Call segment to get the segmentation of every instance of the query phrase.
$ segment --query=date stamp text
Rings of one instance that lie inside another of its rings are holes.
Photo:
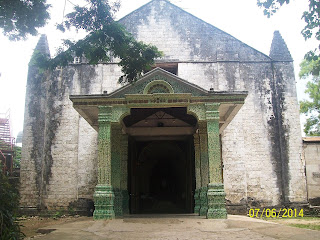
[[[254,218],[260,218],[264,217],[269,218],[291,218],[302,217],[304,216],[303,211],[303,209],[299,209],[283,208],[278,209],[272,208],[261,208],[263,209],[257,208],[251,208],[249,211],[249,217]]]

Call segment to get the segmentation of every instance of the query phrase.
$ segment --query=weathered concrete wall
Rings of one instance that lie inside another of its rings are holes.
[[[44,188],[43,170],[44,164],[44,154],[43,150],[45,145],[45,120],[47,100],[47,75],[36,68],[32,66],[32,62],[31,60],[28,75],[28,79],[27,83],[25,107],[24,126],[23,146],[21,166],[20,176],[21,180],[21,185],[20,189],[21,197],[21,205],[27,210],[33,211],[33,209],[41,208],[43,204],[41,197]],[[36,47],[36,50],[44,53],[50,56],[47,40],[46,36],[42,35]]]
[[[43,154],[42,150],[44,145],[44,132],[45,126],[44,119],[45,111],[44,104],[46,100],[45,84],[40,81],[45,77],[32,67],[29,68],[27,87],[26,94],[25,108],[23,142],[23,147],[20,173],[21,183],[20,189],[22,206],[27,209],[30,208],[37,208],[41,206],[41,201],[39,197],[41,193],[42,185],[41,171],[42,167]]]
[[[213,87],[216,91],[248,91],[249,94],[243,107],[234,119],[222,134],[222,155],[224,167],[224,180],[227,202],[231,210],[244,211],[251,206],[272,206],[281,205],[291,202],[306,202],[304,163],[301,157],[300,125],[292,61],[286,54],[279,54],[286,59],[273,59],[251,48],[237,39],[163,0],[156,0],[146,5],[119,21],[139,40],[156,45],[165,55],[159,62],[176,62],[178,66],[178,76],[202,87],[208,90]],[[97,133],[79,115],[73,108],[69,98],[69,94],[100,94],[104,91],[111,92],[122,86],[116,83],[121,74],[121,68],[114,63],[89,66],[82,64],[75,64],[44,77],[31,67],[29,71],[26,104],[22,172],[22,206],[38,207],[51,209],[63,207],[76,207],[82,204],[84,199],[91,199],[97,179],[97,160],[96,155]],[[273,53],[281,51],[274,47]],[[282,41],[278,39],[273,46],[278,46],[276,42]]]
[[[272,146],[275,139],[271,139],[273,128],[268,124],[269,120],[273,118],[273,108],[271,94],[271,82],[273,81],[270,63],[252,64],[250,63],[240,64],[240,78],[244,83],[245,88],[249,93],[244,105],[238,114],[228,127],[224,130],[222,141],[223,155],[225,178],[225,186],[228,204],[235,207],[238,205],[247,206],[274,206],[280,204],[279,193],[279,186],[278,182],[281,177],[275,174],[276,168],[276,164],[279,159],[274,159],[272,151]]]
[[[45,210],[54,211],[62,208],[79,209],[85,211],[86,205],[93,205],[89,202],[93,197],[94,188],[97,182],[97,132],[75,111],[69,98],[70,95],[81,94],[95,94],[100,93],[104,90],[112,91],[120,86],[115,83],[121,72],[119,65],[107,65],[89,66],[85,64],[78,64],[46,74],[42,74],[34,67],[30,67],[29,71],[26,98],[26,103],[23,144],[23,156],[21,174],[21,207],[25,210]]]
[[[320,206],[320,139],[318,136],[316,139],[311,137],[306,137],[308,138],[304,138],[303,147],[303,153],[306,164],[307,186],[308,192],[308,199],[310,204],[314,206]]]
[[[249,47],[245,44],[217,28],[199,19],[166,1],[153,1],[130,14],[120,20],[120,23],[126,26],[127,30],[136,38],[147,42],[156,45],[164,54],[163,60],[168,61],[173,61],[177,60],[181,62],[185,61],[189,62],[200,61],[237,61],[241,60],[246,61],[259,61],[263,60],[267,61],[271,60],[267,56]]]

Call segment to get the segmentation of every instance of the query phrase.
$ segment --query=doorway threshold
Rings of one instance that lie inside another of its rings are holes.
[[[183,214],[132,214],[124,215],[123,218],[193,218],[200,219],[207,218],[204,216],[199,216],[198,214],[192,213],[185,213]]]

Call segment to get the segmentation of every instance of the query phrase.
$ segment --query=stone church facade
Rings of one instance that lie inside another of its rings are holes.
[[[290,53],[279,32],[275,32],[269,56],[265,55],[217,28],[197,18],[165,0],[154,0],[119,20],[137,40],[155,45],[165,54],[161,59],[157,59],[154,68],[134,84],[123,86],[117,83],[121,70],[115,58],[112,63],[100,63],[94,66],[79,61],[45,75],[33,66],[29,67],[26,98],[21,171],[21,207],[26,211],[54,211],[58,210],[88,211],[95,206],[94,215],[96,219],[139,213],[196,213],[212,218],[225,218],[227,213],[246,213],[249,207],[281,207],[305,204],[307,202],[305,164],[301,156],[302,148],[298,106],[293,65]],[[35,50],[50,54],[46,37],[42,35]]]

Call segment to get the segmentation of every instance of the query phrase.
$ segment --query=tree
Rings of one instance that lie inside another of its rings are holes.
[[[49,59],[45,56],[39,53],[34,56],[35,63],[39,66],[46,69],[54,69],[58,66],[65,66],[72,62],[75,56],[79,57],[83,57],[91,64],[96,64],[100,62],[108,62],[113,58],[120,58],[119,64],[122,68],[123,75],[119,78],[119,82],[134,82],[144,73],[148,71],[154,63],[154,59],[159,57],[163,54],[154,46],[146,44],[136,41],[131,34],[126,31],[121,25],[114,20],[114,14],[120,6],[119,2],[110,5],[108,0],[86,0],[87,4],[83,7],[75,6],[73,11],[65,16],[66,20],[57,26],[60,31],[70,30],[73,26],[76,30],[83,29],[89,33],[84,39],[74,42],[67,40],[64,41],[65,49],[61,49],[57,56],[53,59]]]
[[[320,76],[320,43],[319,47],[306,53],[303,61],[300,65],[301,69],[299,74],[300,78],[304,78],[311,77],[311,80],[307,82],[307,88],[305,92],[307,93],[312,101],[305,100],[300,102],[300,112],[306,114],[307,114],[308,118],[304,130],[307,135],[320,135],[320,85],[319,80]],[[305,39],[306,40],[311,38],[314,36],[316,40],[320,41],[320,4],[319,0],[309,0],[309,11],[305,11],[302,16],[302,18],[306,23],[305,27],[303,28],[301,32]],[[291,0],[257,0],[258,6],[264,8],[264,14],[269,17],[273,15],[283,4],[289,4]]]
[[[87,4],[83,7],[78,6],[74,6],[74,11],[66,15],[66,20],[61,24],[57,25],[58,29],[64,31],[73,27],[77,30],[82,29],[86,30],[89,34],[85,38],[76,42],[65,40],[64,45],[55,57],[51,59],[37,52],[33,57],[32,64],[37,63],[39,67],[46,69],[54,69],[58,66],[65,66],[72,62],[75,56],[84,57],[88,60],[89,64],[96,64],[100,62],[109,62],[113,57],[120,58],[119,64],[122,68],[123,75],[120,77],[119,82],[132,82],[138,79],[144,73],[149,70],[154,63],[154,59],[162,55],[156,47],[136,41],[121,25],[114,20],[114,14],[119,9],[120,5],[119,1],[111,5],[108,0],[86,0]],[[48,0],[0,0],[0,27],[8,38],[12,40],[19,40],[24,39],[29,35],[38,35],[37,29],[44,26],[50,17],[49,10],[50,5],[46,3]]]
[[[0,170],[0,228],[0,240],[15,239],[23,239],[24,235],[20,230],[20,226],[17,220],[17,216],[19,203],[19,198],[18,187],[12,184],[10,184],[8,178]],[[1,162],[0,163],[0,169],[2,169]]]
[[[309,136],[320,136],[320,80],[320,76],[313,75],[312,72],[315,65],[319,66],[320,59],[316,61],[314,60],[309,61],[305,59],[300,65],[301,69],[299,74],[300,78],[304,78],[311,77],[311,79],[307,83],[307,88],[305,92],[308,94],[311,101],[305,100],[300,102],[300,112],[306,114],[308,117],[306,122],[304,126],[304,132]]]
[[[300,31],[306,40],[311,38],[314,36],[316,40],[320,41],[320,2],[317,0],[309,0],[309,11],[305,11],[302,16],[302,18],[306,23],[305,27]],[[291,0],[257,0],[258,6],[264,9],[264,14],[270,17],[277,12],[278,9],[285,4],[289,4]],[[320,59],[320,44],[318,49],[313,50],[306,53],[305,58],[306,61],[315,61],[311,64],[313,69],[310,69],[310,73],[315,76],[319,76],[320,70],[320,61],[316,61]]]
[[[0,0],[0,26],[3,30],[3,34],[9,37],[10,40],[18,40],[25,39],[29,34],[34,36],[38,34],[37,29],[44,26],[50,17],[48,10],[50,6],[49,4],[46,4],[46,0]]]
[[[14,168],[20,168],[21,158],[21,154],[22,148],[19,146],[14,146],[14,153],[15,153],[13,165]]]

